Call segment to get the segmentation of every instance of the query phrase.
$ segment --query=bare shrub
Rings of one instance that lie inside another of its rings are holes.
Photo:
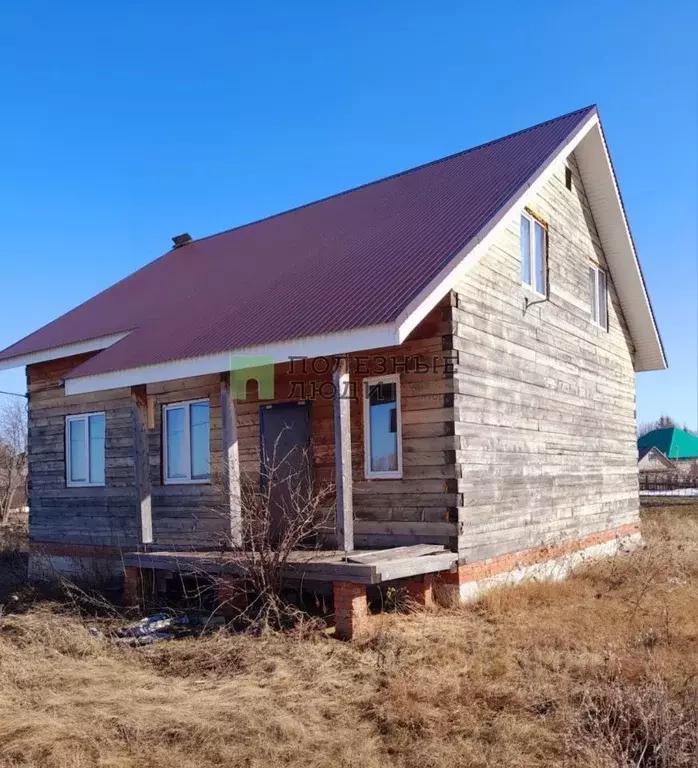
[[[295,591],[289,588],[289,573],[293,570],[295,586],[302,586],[306,565],[331,538],[335,511],[334,484],[327,482],[317,482],[313,476],[313,464],[310,450],[295,447],[288,451],[281,450],[283,430],[269,454],[264,456],[259,477],[243,476],[240,493],[241,518],[240,531],[234,531],[240,542],[234,545],[231,538],[227,543],[226,562],[237,575],[236,581],[226,580],[227,601],[239,608],[238,621],[250,629],[257,631],[289,627],[307,616],[298,606]],[[229,515],[227,506],[221,514]]]
[[[693,768],[698,764],[698,688],[672,695],[662,677],[636,682],[625,681],[620,673],[616,672],[603,679],[595,680],[581,693],[579,703],[580,721],[574,732],[574,750],[580,753],[588,766],[613,766],[619,768]]]
[[[490,600],[449,610],[380,615],[380,631],[364,643],[338,644],[321,633],[268,632],[263,636],[222,631],[134,650],[107,642],[107,630],[93,637],[88,628],[107,629],[114,619],[82,619],[64,610],[50,612],[42,605],[0,621],[0,765],[51,768],[89,768],[93,766],[207,768],[222,765],[363,768],[605,768],[693,768],[696,748],[692,738],[696,681],[696,639],[698,635],[698,505],[687,508],[673,504],[646,512],[642,530],[648,546],[612,562],[596,561],[583,573],[560,582],[529,583],[501,590]],[[655,574],[646,590],[637,580],[647,563],[659,563],[663,552],[668,566]],[[632,622],[628,620],[639,593],[644,592]]]

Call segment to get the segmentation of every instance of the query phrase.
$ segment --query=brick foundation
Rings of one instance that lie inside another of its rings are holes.
[[[368,631],[368,605],[365,585],[341,582],[333,582],[333,589],[336,636],[340,639],[347,640],[355,639]]]
[[[459,587],[462,600],[468,595],[473,596],[476,586],[481,585],[483,589],[497,585],[499,579],[508,575],[526,577],[527,572],[533,572],[538,567],[559,565],[562,575],[568,571],[576,557],[579,562],[586,554],[590,557],[603,555],[607,546],[623,541],[630,541],[629,536],[639,540],[640,532],[640,523],[633,523],[618,528],[592,534],[580,539],[569,540],[532,549],[511,553],[481,561],[459,565],[455,572],[439,574],[439,587]]]
[[[428,608],[433,607],[435,603],[434,600],[433,577],[430,573],[420,578],[409,581],[407,585],[407,590],[408,602],[414,606]]]
[[[136,567],[124,567],[123,603],[125,607],[129,607],[138,608],[140,603],[140,570]]]

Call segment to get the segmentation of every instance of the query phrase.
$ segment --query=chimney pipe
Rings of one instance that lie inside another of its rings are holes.
[[[185,232],[176,236],[172,237],[173,244],[173,248],[181,247],[193,241],[190,234]]]

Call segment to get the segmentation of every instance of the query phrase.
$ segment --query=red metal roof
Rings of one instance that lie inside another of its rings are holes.
[[[87,361],[70,375],[91,375],[299,338],[394,322],[409,304],[551,158],[596,108],[588,107],[506,137],[390,177],[263,220],[191,242],[168,253],[0,353],[1,360],[131,330],[125,338]]]

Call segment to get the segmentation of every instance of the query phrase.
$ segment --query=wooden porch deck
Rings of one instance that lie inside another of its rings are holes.
[[[289,558],[283,576],[291,580],[310,582],[342,582],[368,585],[448,571],[457,565],[458,555],[439,545],[420,544],[379,550],[356,550],[348,553],[338,550],[328,550],[294,551]],[[206,575],[244,575],[246,558],[250,560],[255,556],[250,553],[174,551],[128,552],[123,559],[124,566],[142,569]]]

